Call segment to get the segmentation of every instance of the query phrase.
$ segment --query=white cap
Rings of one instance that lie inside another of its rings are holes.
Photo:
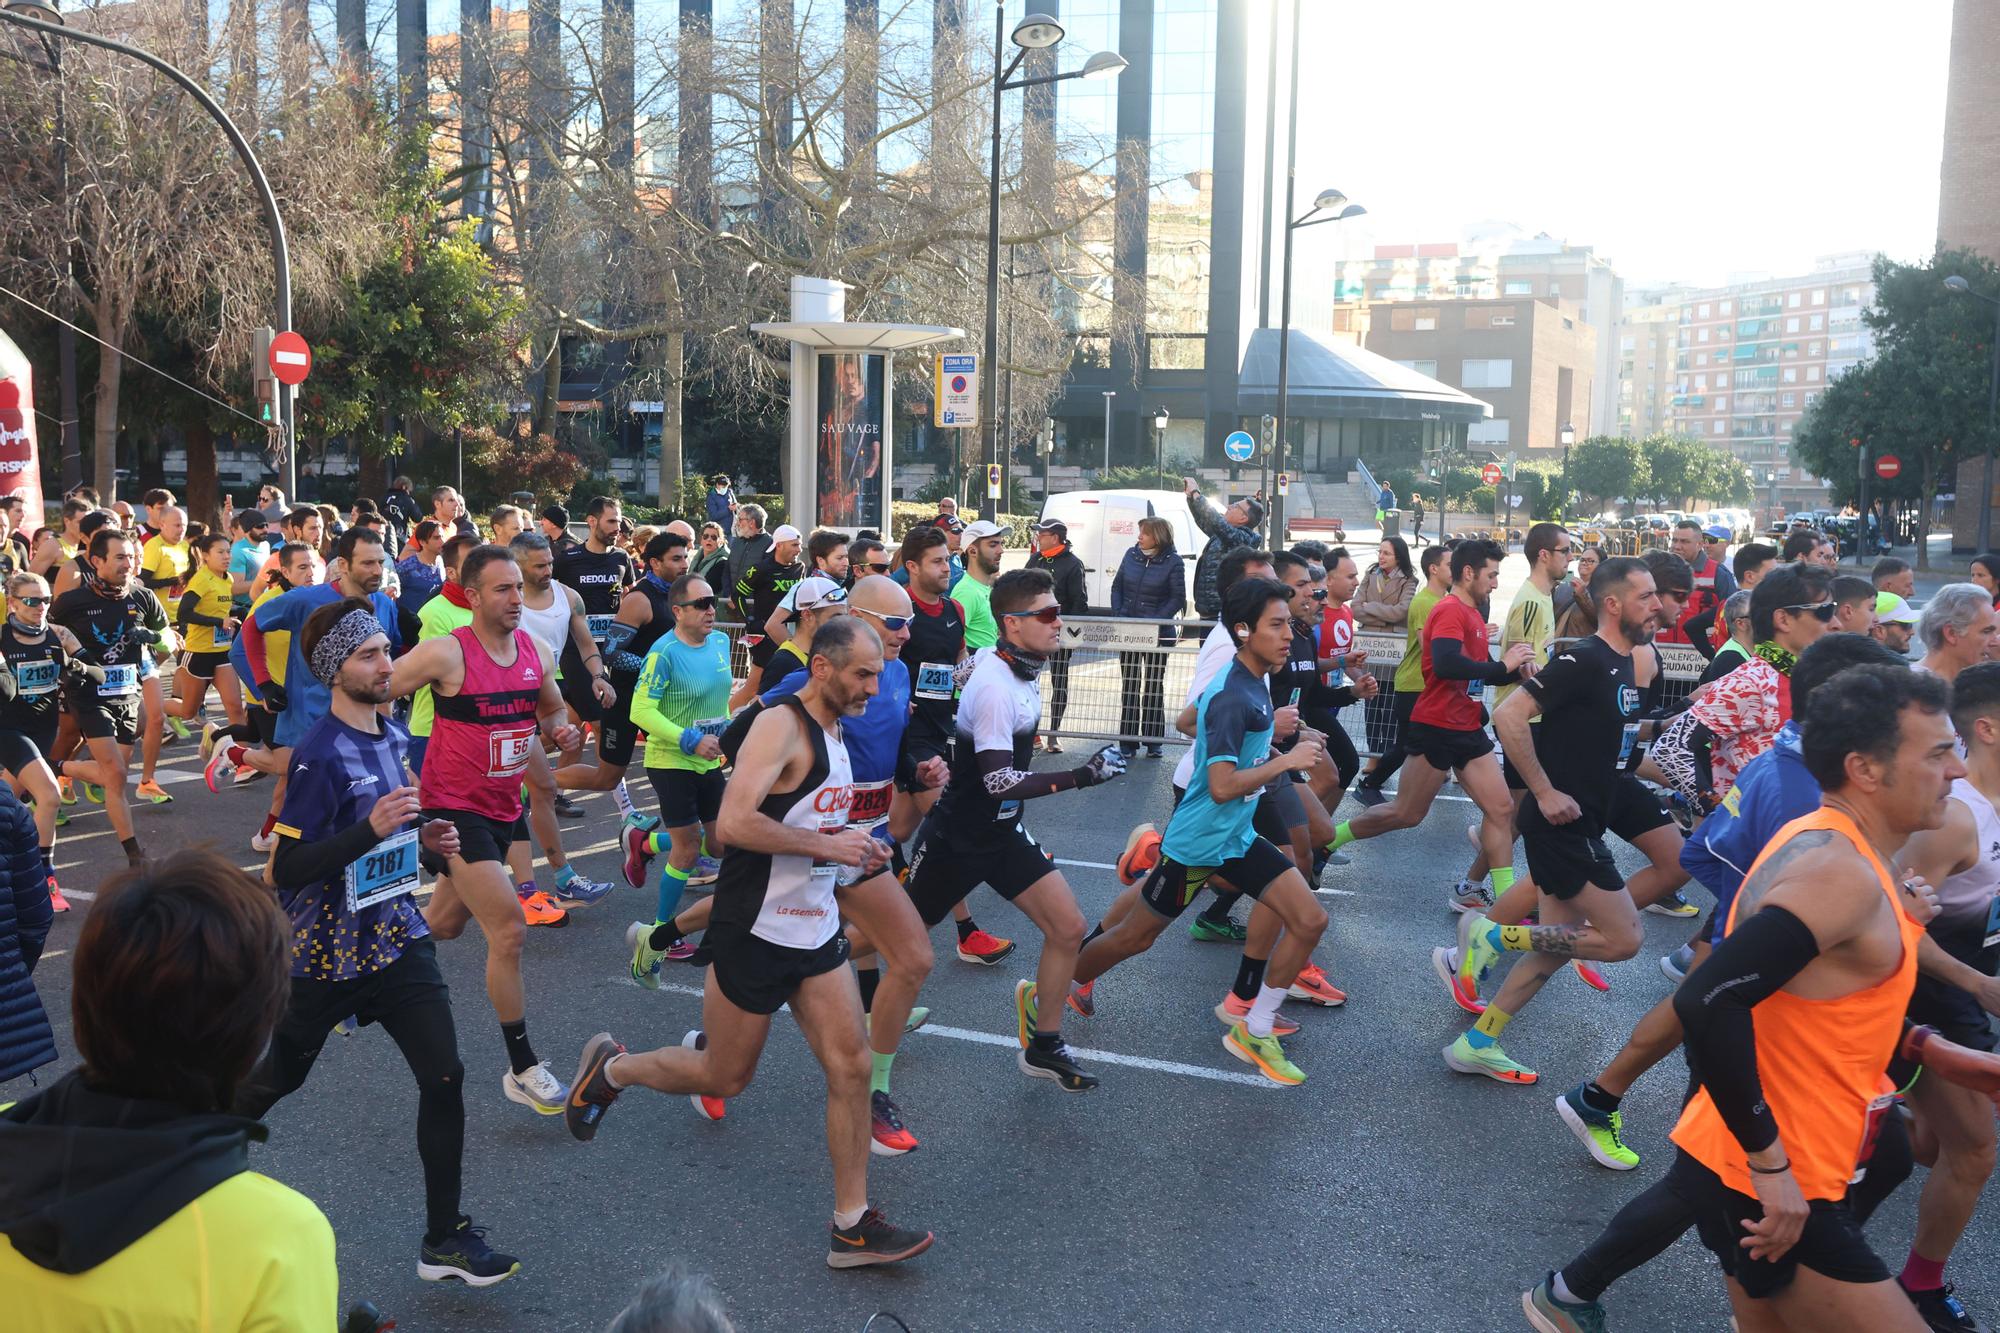
[[[830,605],[842,604],[846,601],[846,591],[840,584],[830,578],[814,575],[801,580],[793,590],[793,605],[796,611],[802,612]]]
[[[1005,535],[1006,529],[991,520],[979,519],[967,525],[962,534],[962,541],[972,542],[991,537]]]
[[[802,540],[802,535],[796,527],[789,524],[785,524],[778,527],[772,534],[773,544],[789,541],[797,542]]]

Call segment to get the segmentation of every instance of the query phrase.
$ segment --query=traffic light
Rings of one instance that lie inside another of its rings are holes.
[[[268,427],[275,427],[278,423],[277,395],[278,383],[275,378],[267,375],[257,377],[254,385],[258,405],[257,414],[258,420]]]
[[[276,427],[279,423],[279,385],[271,366],[271,347],[276,331],[267,325],[253,329],[251,350],[254,392],[258,407],[257,418],[268,427]]]

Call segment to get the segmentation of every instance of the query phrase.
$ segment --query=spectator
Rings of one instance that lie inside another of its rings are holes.
[[[1576,545],[1576,554],[1571,565],[1569,578],[1555,587],[1552,597],[1552,606],[1559,626],[1581,594],[1587,601],[1587,591],[1590,579],[1603,558],[1602,548],[1593,542]],[[1557,638],[1568,637],[1558,630]],[[1593,626],[1595,618],[1593,613],[1590,617]]]
[[[710,582],[712,588],[720,588],[724,580],[722,576],[711,578],[709,573],[719,567],[726,576],[731,550],[724,537],[725,529],[720,522],[710,521],[704,523],[700,530],[697,551],[690,565],[690,572]]]
[[[711,488],[705,499],[707,521],[726,527],[730,523],[740,507],[727,474],[717,473],[710,478]]]
[[[1656,636],[1658,642],[1691,644],[1707,658],[1713,656],[1714,646],[1702,631],[1714,622],[1715,613],[1724,601],[1738,589],[1733,575],[1704,544],[1708,535],[1695,520],[1685,519],[1676,523],[1671,540],[1671,552],[1687,563],[1693,577],[1692,593],[1682,606],[1681,615],[1672,626],[1663,626]]]
[[[382,511],[394,518],[404,533],[412,532],[416,524],[425,517],[422,510],[412,493],[412,480],[406,475],[398,475],[393,480],[382,502]]]
[[[1787,536],[1781,549],[1780,563],[1791,564],[1813,558],[1822,539],[1817,531],[1808,527],[1794,529]]]
[[[249,1168],[248,1143],[264,1131],[226,1112],[269,1040],[287,1001],[290,924],[269,892],[215,852],[187,852],[126,872],[103,887],[76,941],[71,1023],[82,1066],[0,1115],[0,1279],[13,1327],[48,1329],[153,1328],[330,1329],[336,1326],[338,1289],[332,1229],[311,1200]]]
[[[478,537],[477,527],[469,517],[463,500],[452,486],[442,486],[432,492],[432,517],[459,535]]]
[[[2000,553],[1988,552],[1974,556],[1971,561],[1968,576],[1971,583],[1983,588],[1994,597],[1996,609],[2000,609]]]
[[[539,530],[550,541],[552,550],[558,558],[579,544],[570,535],[568,529],[570,518],[568,511],[562,504],[553,503],[541,509],[538,519]]]
[[[1136,543],[1127,550],[1112,581],[1110,596],[1113,616],[1161,620],[1157,641],[1162,649],[1174,644],[1178,631],[1171,623],[1185,611],[1187,578],[1184,560],[1175,548],[1172,525],[1165,518],[1150,516],[1139,521]],[[1121,733],[1128,736],[1165,737],[1164,679],[1168,658],[1164,652],[1120,651],[1119,658],[1121,678]],[[1164,753],[1160,739],[1146,740],[1148,755],[1157,758]],[[1120,746],[1129,754],[1138,748],[1137,743],[1127,741]]]
[[[1420,541],[1422,540],[1422,530],[1425,514],[1425,508],[1421,494],[1413,491],[1409,504],[1409,508],[1412,516],[1411,535]]]
[[[411,615],[416,615],[427,601],[440,591],[445,580],[445,568],[442,562],[443,547],[447,539],[446,530],[434,518],[419,521],[413,533],[414,551],[394,566],[403,587],[398,608]]]
[[[31,980],[53,919],[50,879],[39,852],[36,826],[30,812],[6,783],[0,783],[0,1084],[19,1077],[57,1059],[49,1020]],[[4,1198],[6,1182],[0,1180],[0,1198]]]
[[[1053,580],[1053,592],[1063,616],[1087,615],[1088,601],[1084,566],[1069,544],[1066,525],[1058,520],[1046,520],[1035,525],[1036,544],[1026,563],[1027,568],[1048,570]],[[1065,646],[1058,649],[1050,661],[1049,729],[1046,740],[1047,753],[1062,753],[1057,737],[1067,707],[1070,665],[1072,650]]]
[[[488,520],[489,541],[496,545],[506,545],[527,526],[527,515],[522,509],[511,504],[501,504],[493,510]]]
[[[1891,593],[1902,599],[1907,600],[1915,596],[1914,573],[1908,562],[1894,556],[1885,556],[1877,561],[1871,571],[1871,582],[1878,591]]]
[[[1352,606],[1354,614],[1363,629],[1401,633],[1406,629],[1409,605],[1415,594],[1417,583],[1405,540],[1398,536],[1383,539],[1378,546],[1377,561],[1363,577]]]
[[[958,503],[955,497],[948,495],[938,499],[938,505],[937,518],[958,518]]]
[[[331,504],[321,503],[314,506],[322,518],[323,532],[321,552],[323,556],[331,554],[333,542],[347,529],[337,510]]]
[[[735,1333],[722,1298],[708,1279],[675,1265],[648,1281],[625,1309],[615,1317],[604,1333]]]
[[[753,503],[740,504],[735,516],[734,539],[729,545],[729,580],[727,593],[717,592],[733,600],[737,586],[746,580],[751,570],[772,545],[771,537],[765,530],[767,516],[763,506]],[[748,610],[739,603],[737,610],[740,616]]]
[[[1195,524],[1210,538],[1197,560],[1194,584],[1194,598],[1197,614],[1204,619],[1213,619],[1219,614],[1220,598],[1217,589],[1217,574],[1222,557],[1233,549],[1256,549],[1261,539],[1258,530],[1265,516],[1265,506],[1260,497],[1246,497],[1222,510],[1200,493],[1195,478],[1183,478],[1183,486]]]
[[[1386,483],[1381,483],[1377,499],[1376,524],[1378,528],[1385,526],[1388,512],[1396,508],[1396,498],[1394,492]]]

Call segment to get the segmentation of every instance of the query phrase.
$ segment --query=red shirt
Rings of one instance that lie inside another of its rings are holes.
[[[1354,618],[1350,605],[1344,604],[1339,607],[1326,610],[1320,623],[1318,634],[1318,651],[1321,658],[1344,657],[1352,651],[1354,632]]]
[[[1478,731],[1485,723],[1484,705],[1468,693],[1469,681],[1435,676],[1432,655],[1433,640],[1440,638],[1460,640],[1465,657],[1475,662],[1491,661],[1487,625],[1483,614],[1451,593],[1441,598],[1426,620],[1422,631],[1421,665],[1425,684],[1410,716],[1413,721],[1457,731]]]

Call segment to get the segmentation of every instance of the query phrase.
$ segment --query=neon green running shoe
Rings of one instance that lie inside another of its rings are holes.
[[[1255,1067],[1272,1081],[1284,1086],[1296,1086],[1304,1082],[1307,1075],[1289,1060],[1275,1036],[1258,1037],[1250,1033],[1244,1024],[1238,1023],[1223,1037],[1223,1046],[1231,1055]]]
[[[1496,1042],[1478,1048],[1471,1044],[1467,1034],[1462,1034],[1442,1052],[1445,1063],[1456,1072],[1482,1075],[1504,1083],[1526,1086],[1535,1083],[1538,1077],[1534,1071],[1513,1061]]]
[[[1233,920],[1214,922],[1202,916],[1196,916],[1190,924],[1188,932],[1191,939],[1198,942],[1240,943],[1247,939],[1247,929]]]
[[[166,714],[166,720],[177,740],[183,742],[189,739],[191,734],[190,730],[182,719],[172,714]]]
[[[104,804],[104,791],[102,787],[96,784],[86,781],[82,783],[84,797],[92,803],[100,805]]]
[[[1487,941],[1492,922],[1479,911],[1466,911],[1458,920],[1459,961],[1457,975],[1462,990],[1467,994],[1477,996],[1480,983],[1499,957],[1500,952]]]
[[[1605,1112],[1589,1105],[1583,1098],[1583,1086],[1579,1085],[1563,1095],[1557,1102],[1557,1112],[1596,1162],[1609,1169],[1624,1171],[1634,1169],[1640,1162],[1640,1155],[1622,1142],[1622,1113],[1618,1111]]]
[[[1017,1017],[1017,1033],[1020,1047],[1026,1051],[1037,1028],[1038,1012],[1035,982],[1023,980],[1017,983],[1015,994]]]
[[[628,975],[631,982],[647,989],[658,990],[660,982],[660,967],[666,951],[652,949],[649,940],[654,927],[651,923],[633,921],[627,928],[626,941],[632,952]]]
[[[917,1005],[912,1007],[903,1027],[903,1034],[914,1032],[926,1024],[931,1014],[931,1009],[926,1006]],[[873,1012],[866,1015],[868,1030],[872,1036]]]

